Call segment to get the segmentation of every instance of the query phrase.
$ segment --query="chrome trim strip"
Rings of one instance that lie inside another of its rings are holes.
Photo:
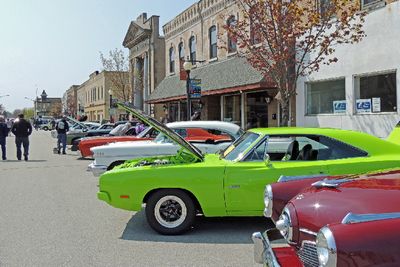
[[[336,188],[341,185],[348,182],[353,181],[347,178],[342,178],[344,179],[334,179],[330,180],[326,179],[321,180],[314,183],[311,185],[317,188],[321,188],[325,187],[330,188]]]
[[[315,178],[324,177],[328,174],[320,173],[322,174],[317,174],[311,175],[313,174],[307,175],[291,176],[287,176],[281,175],[278,180],[277,182],[286,182],[298,180],[302,180],[311,178]]]
[[[299,231],[301,232],[315,236],[317,236],[317,233],[310,230],[304,228],[300,228]]]
[[[350,212],[343,218],[342,223],[343,224],[354,224],[358,223],[374,221],[390,219],[399,219],[400,217],[400,212],[375,214],[355,214]]]

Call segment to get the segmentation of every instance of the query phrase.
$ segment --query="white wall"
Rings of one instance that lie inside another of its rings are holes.
[[[400,6],[400,2],[398,1],[379,9],[370,12],[366,17],[364,28],[367,35],[360,43],[351,45],[343,45],[336,48],[336,56],[339,60],[338,62],[329,66],[325,66],[321,67],[320,71],[300,80],[297,85],[298,90],[296,99],[297,103],[296,117],[298,126],[327,127],[358,130],[373,134],[379,137],[385,138],[391,131],[400,118],[399,111],[391,113],[359,114],[355,114],[354,75],[373,73],[391,70],[396,70],[397,76],[397,107],[399,110],[400,97]],[[347,108],[347,113],[342,115],[330,114],[306,116],[305,82],[310,81],[316,81],[335,78],[345,77]]]

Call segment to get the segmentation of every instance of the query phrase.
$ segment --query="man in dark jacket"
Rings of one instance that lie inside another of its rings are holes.
[[[67,133],[69,130],[69,126],[67,121],[66,120],[66,116],[62,116],[64,117],[57,123],[56,128],[58,134],[57,139],[58,139],[57,142],[58,154],[60,154],[61,146],[61,142],[63,145],[63,149],[62,154],[66,154],[67,137]]]
[[[17,160],[21,160],[22,153],[21,149],[21,145],[23,145],[24,149],[24,160],[28,162],[29,148],[29,136],[31,135],[32,131],[32,127],[30,123],[24,119],[24,115],[20,114],[19,116],[18,114],[18,119],[15,121],[11,131],[15,136],[15,141],[17,149]]]
[[[2,152],[2,160],[6,160],[6,138],[8,135],[9,130],[6,123],[5,122],[4,117],[0,116],[0,144]]]

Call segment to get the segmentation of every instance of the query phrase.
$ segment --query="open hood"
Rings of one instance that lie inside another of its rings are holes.
[[[85,129],[89,127],[88,126],[81,122],[71,117],[67,117],[66,120],[70,122],[75,123],[81,126]]]
[[[148,115],[137,109],[133,108],[121,103],[116,103],[117,106],[131,113],[136,117],[141,120],[145,123],[154,128],[168,137],[195,157],[200,160],[204,158],[200,150],[185,140],[179,135],[169,128]]]

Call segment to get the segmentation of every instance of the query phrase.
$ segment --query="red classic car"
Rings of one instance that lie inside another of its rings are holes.
[[[357,176],[324,177],[321,181],[321,177],[299,177],[267,186],[265,192],[265,215],[272,218],[277,227],[262,233],[253,233],[253,239],[255,246],[255,261],[270,266],[329,266],[400,266],[400,170],[392,170],[380,173]],[[276,242],[283,237],[286,242]]]
[[[122,136],[107,136],[87,138],[82,139],[79,144],[79,149],[82,157],[91,157],[93,154],[90,149],[90,148],[108,144],[109,143],[120,142],[137,141],[152,140],[157,136],[158,132],[151,128],[148,128],[143,132],[136,136],[129,135],[129,130],[128,135]],[[183,137],[188,141],[194,143],[211,143],[226,142],[230,142],[235,139],[227,134],[215,134],[209,131],[213,130],[198,128],[189,128],[179,126],[183,123],[171,123],[166,125],[168,126],[179,134]]]

